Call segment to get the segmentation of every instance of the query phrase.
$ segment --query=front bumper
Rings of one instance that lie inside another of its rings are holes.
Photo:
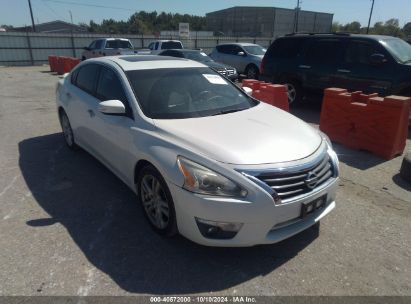
[[[314,225],[335,208],[335,200],[338,178],[332,178],[322,187],[315,192],[283,204],[275,205],[272,198],[263,193],[254,197],[250,201],[237,199],[205,196],[189,192],[173,184],[168,185],[174,201],[179,232],[188,239],[200,244],[210,246],[239,247],[252,246],[260,244],[270,244],[282,241]],[[243,223],[242,229],[231,239],[213,239],[204,237],[200,232],[195,219],[196,217],[212,221],[221,222]],[[300,219],[302,205],[325,195],[327,196],[325,207],[318,210],[304,218]]]

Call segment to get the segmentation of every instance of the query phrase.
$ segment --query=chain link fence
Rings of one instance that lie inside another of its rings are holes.
[[[207,53],[211,52],[212,48],[221,43],[240,42],[244,42],[257,43],[264,47],[268,47],[274,38],[250,37],[202,37],[180,38],[177,36],[164,36],[134,35],[90,34],[69,33],[65,34],[61,33],[56,34],[50,33],[14,32],[5,32],[0,34],[0,66],[37,65],[48,63],[48,56],[51,55],[75,57],[80,58],[84,47],[88,46],[94,39],[109,37],[118,37],[130,39],[136,49],[143,48],[147,48],[151,42],[160,39],[174,39],[181,40],[185,48],[190,48],[201,49]]]

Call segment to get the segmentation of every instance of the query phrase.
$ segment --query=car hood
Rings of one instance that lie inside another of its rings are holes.
[[[293,115],[267,104],[262,103],[247,110],[221,115],[197,118],[166,120],[156,119],[154,123],[162,135],[172,142],[213,159],[225,163],[241,165],[252,165],[285,162],[297,160],[307,157],[316,151],[321,144],[322,138],[315,129]]]

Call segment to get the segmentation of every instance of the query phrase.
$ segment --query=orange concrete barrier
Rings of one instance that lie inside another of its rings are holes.
[[[334,141],[354,149],[360,149],[368,151],[385,159],[390,159],[403,153],[406,143],[408,132],[408,124],[411,100],[409,97],[389,96],[384,98],[380,97],[376,94],[367,95],[360,92],[349,93],[343,89],[331,88],[325,90],[320,120],[320,129],[324,132]]]
[[[53,55],[49,55],[48,58],[49,65],[50,67],[50,71],[52,72],[56,72],[57,70],[57,56]]]
[[[81,60],[77,58],[70,58],[70,71],[77,65],[81,62]]]
[[[250,88],[254,90],[253,91],[252,96],[257,99],[266,103],[270,104],[274,106],[282,109],[288,112],[289,111],[289,107],[287,91],[286,86],[282,85],[267,83],[260,81],[248,79],[244,79],[241,86]]]
[[[58,56],[57,58],[56,71],[58,75],[60,75],[64,74],[64,57]]]

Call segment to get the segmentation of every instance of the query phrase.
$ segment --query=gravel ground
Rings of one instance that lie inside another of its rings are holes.
[[[320,233],[314,229],[307,230],[292,238],[275,245],[246,248],[209,248],[196,245],[180,237],[165,240],[153,233],[146,222],[133,194],[124,184],[87,153],[70,151],[65,147],[56,115],[54,90],[58,76],[48,73],[48,66],[36,67],[0,68],[0,295],[68,295],[182,294],[267,295],[411,295],[411,186],[402,181],[398,174],[402,158],[385,161],[368,153],[350,150],[336,145],[341,161],[341,178],[336,209],[322,221]],[[319,117],[318,107],[308,105],[294,113],[315,125]],[[408,149],[411,144],[409,135]]]

